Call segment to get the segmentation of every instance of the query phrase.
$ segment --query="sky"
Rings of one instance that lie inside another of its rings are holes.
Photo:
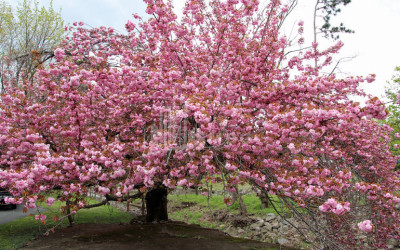
[[[342,8],[342,12],[332,21],[342,22],[349,28],[355,30],[355,34],[341,34],[341,39],[345,44],[337,59],[356,56],[352,60],[339,65],[339,69],[346,75],[357,75],[365,76],[369,74],[376,74],[376,82],[361,85],[366,92],[375,96],[382,97],[384,93],[384,87],[395,73],[394,68],[400,65],[400,32],[396,31],[397,25],[400,25],[400,0],[354,0],[347,6]],[[145,4],[140,0],[53,0],[53,5],[57,11],[60,7],[63,19],[70,24],[75,21],[81,21],[93,27],[104,26],[110,26],[123,32],[126,21],[132,18],[132,13],[137,13],[141,16],[145,15]],[[313,9],[314,0],[300,0],[298,5],[287,21],[288,27],[302,19],[305,23],[305,38],[311,43],[311,37],[307,39],[311,32]],[[184,0],[174,0],[175,12],[183,7]],[[43,6],[48,6],[50,0],[38,0]],[[327,47],[332,41],[320,42]]]

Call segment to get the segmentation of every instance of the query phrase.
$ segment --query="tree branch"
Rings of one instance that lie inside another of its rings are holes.
[[[82,208],[87,209],[88,209],[101,206],[106,204],[110,201],[127,201],[130,199],[137,199],[142,197],[142,193],[139,192],[139,193],[133,195],[122,197],[118,197],[114,195],[112,195],[106,194],[105,197],[106,199],[98,203],[89,205],[86,205]]]

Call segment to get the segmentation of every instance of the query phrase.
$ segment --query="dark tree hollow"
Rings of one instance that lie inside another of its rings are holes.
[[[168,221],[167,202],[168,202],[167,198],[168,192],[166,188],[162,186],[155,186],[153,189],[148,192],[147,193],[145,197],[146,207],[146,220],[147,222],[151,222],[158,221],[156,222],[164,221]]]

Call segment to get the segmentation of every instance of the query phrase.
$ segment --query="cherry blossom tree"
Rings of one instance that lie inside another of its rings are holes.
[[[379,125],[375,120],[386,117],[385,106],[376,98],[371,97],[364,107],[349,99],[348,95],[365,95],[357,86],[364,81],[373,82],[373,76],[341,79],[320,72],[343,45],[340,41],[328,49],[320,49],[316,42],[307,50],[293,51],[293,43],[280,33],[279,29],[290,7],[273,0],[262,5],[256,0],[201,1],[197,0],[187,1],[181,19],[177,18],[169,1],[145,0],[150,19],[146,21],[134,14],[137,24],[129,20],[126,25],[128,35],[118,34],[111,28],[86,29],[76,23],[70,34],[54,52],[56,62],[37,73],[33,84],[26,79],[0,98],[0,187],[7,187],[16,197],[8,202],[25,204],[28,208],[34,207],[36,201],[44,201],[46,192],[60,186],[62,191],[57,199],[66,202],[65,212],[104,204],[109,200],[125,200],[146,195],[148,221],[167,220],[167,195],[169,189],[198,185],[202,180],[223,181],[233,190],[240,182],[248,182],[266,194],[280,199],[281,204],[291,215],[302,221],[299,232],[312,232],[310,239],[316,245],[327,248],[385,247],[388,238],[399,238],[400,222],[396,207],[400,202],[398,173],[393,170],[396,160],[388,150],[391,128],[386,125]],[[106,198],[99,204],[88,204],[85,199],[90,186]],[[138,190],[134,195],[128,195],[131,190]],[[55,198],[46,201],[51,205]],[[298,24],[301,33],[303,23]]]

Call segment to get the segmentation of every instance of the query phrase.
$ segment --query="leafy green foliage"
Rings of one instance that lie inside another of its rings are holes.
[[[400,148],[395,145],[400,145],[400,138],[396,138],[396,133],[400,133],[400,105],[396,103],[398,102],[398,97],[397,97],[400,92],[400,67],[396,67],[395,70],[396,72],[388,86],[386,86],[385,93],[386,98],[390,100],[390,104],[388,107],[389,114],[384,122],[391,126],[394,130],[392,134],[392,139],[390,147],[391,152],[396,155],[400,155]],[[395,169],[400,169],[400,163],[398,162]]]
[[[52,0],[47,8],[39,6],[39,1],[33,0],[20,0],[15,10],[6,0],[0,0],[0,78],[2,85],[2,90],[4,91],[6,81],[17,80],[22,73],[31,79],[37,68],[43,67],[44,63],[53,57],[53,51],[57,45],[61,42],[64,34],[64,22],[60,13],[53,9]],[[6,69],[11,64],[12,72],[4,72],[5,67]]]
[[[321,26],[320,30],[324,35],[325,36],[323,37],[335,39],[333,40],[339,39],[339,33],[354,33],[354,31],[348,28],[342,23],[338,25],[333,25],[331,21],[332,16],[336,16],[337,14],[341,12],[341,6],[345,6],[352,2],[350,1],[352,0],[318,0],[318,2],[323,5],[321,5],[320,10],[322,10],[323,16],[323,21],[325,23]]]

